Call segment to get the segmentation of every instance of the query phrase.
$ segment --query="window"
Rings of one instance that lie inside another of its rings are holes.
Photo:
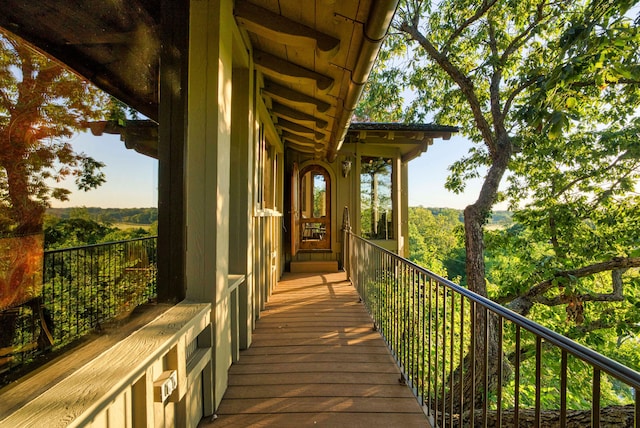
[[[361,161],[360,183],[361,205],[361,236],[367,239],[376,239],[383,240],[394,239],[392,195],[392,158],[362,156]]]

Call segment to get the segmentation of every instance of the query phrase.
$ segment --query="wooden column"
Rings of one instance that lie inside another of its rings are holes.
[[[397,219],[394,220],[398,226],[398,230],[396,238],[398,242],[398,255],[407,258],[409,255],[409,246],[408,209],[409,201],[408,162],[403,162],[398,158],[398,168],[400,172],[400,195]]]
[[[227,385],[228,369],[232,362],[231,345],[231,302],[228,277],[229,269],[229,227],[232,88],[232,50],[233,2],[229,0],[192,0],[190,15],[188,128],[186,189],[187,251],[186,269],[187,295],[188,300],[212,303],[214,362],[214,396],[216,406],[220,402]]]
[[[188,48],[189,2],[178,2],[171,0],[161,0],[161,26],[160,30],[162,45],[160,68],[159,139],[158,154],[159,163],[158,196],[158,277],[157,281],[158,300],[162,302],[177,302],[185,298],[185,255],[186,249],[185,206],[185,166]]]

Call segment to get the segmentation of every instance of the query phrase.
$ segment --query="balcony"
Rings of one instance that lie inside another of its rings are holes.
[[[185,301],[175,306],[163,306],[127,323],[126,328],[108,342],[94,341],[95,346],[75,350],[0,393],[0,426],[65,426],[71,421],[78,424],[107,420],[110,425],[149,426],[160,418],[179,416],[188,426],[270,426],[323,424],[332,426],[571,426],[579,421],[582,426],[638,426],[640,419],[640,374],[571,341],[457,285],[435,275],[359,237],[346,232],[345,272],[326,274],[284,274],[276,288],[265,293],[266,302],[254,329],[251,347],[233,355],[227,390],[216,412],[210,405],[215,383],[211,345],[213,327],[210,304]],[[583,408],[573,408],[567,396],[572,383],[589,384]],[[586,379],[576,373],[590,373]]]

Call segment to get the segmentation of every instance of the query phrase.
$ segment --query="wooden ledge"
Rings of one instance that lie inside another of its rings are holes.
[[[171,308],[154,320],[115,345],[4,419],[0,421],[0,427],[38,427],[42,426],[53,427],[80,426],[91,421],[94,417],[108,407],[115,398],[147,374],[153,363],[165,355],[184,338],[184,344],[189,344],[210,324],[211,304],[184,301]],[[179,368],[178,379],[186,381],[188,373],[181,373]],[[179,389],[184,389],[188,385],[179,385]],[[147,379],[151,384],[154,379]],[[151,373],[155,376],[161,373]]]
[[[232,291],[236,289],[245,279],[245,275],[241,274],[229,274],[228,277],[228,287],[229,291]]]

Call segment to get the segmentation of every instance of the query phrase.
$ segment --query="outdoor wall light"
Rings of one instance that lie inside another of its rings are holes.
[[[345,178],[349,175],[350,169],[351,171],[352,162],[350,159],[346,159],[342,161],[342,174]]]

